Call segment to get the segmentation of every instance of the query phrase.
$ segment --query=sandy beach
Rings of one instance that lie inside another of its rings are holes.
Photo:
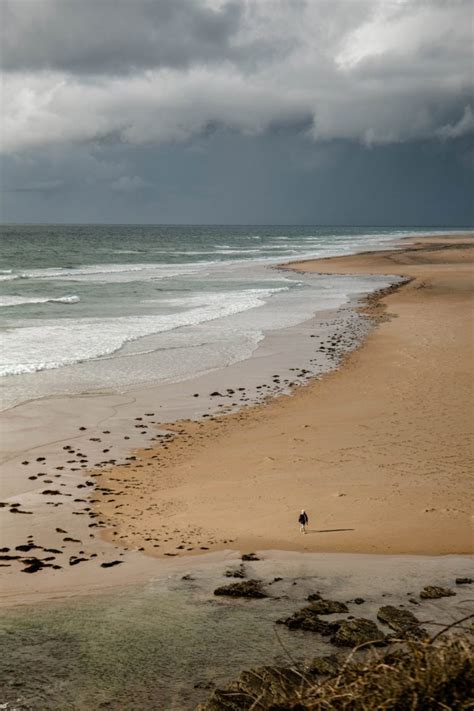
[[[3,699],[25,709],[39,701],[44,709],[139,705],[148,708],[191,709],[233,678],[238,668],[288,662],[287,653],[299,660],[335,651],[331,641],[318,634],[274,625],[277,620],[293,615],[314,591],[346,605],[337,622],[360,616],[378,625],[384,635],[392,629],[379,621],[381,605],[392,604],[421,620],[431,634],[467,616],[471,610],[472,531],[470,527],[472,451],[472,265],[474,239],[457,237],[404,243],[399,250],[285,265],[280,268],[330,273],[360,273],[398,276],[396,284],[361,300],[357,319],[351,310],[275,334],[251,360],[188,382],[121,395],[104,393],[31,402],[5,415],[12,429],[2,512],[2,583],[0,587]],[[252,600],[215,597],[215,589],[241,577],[262,582],[267,598]],[[294,367],[282,355],[281,338],[294,338]],[[426,585],[445,586],[441,599],[424,600],[421,592]],[[303,505],[310,515],[308,535],[299,534],[297,516]],[[330,373],[317,371],[322,357],[333,367]],[[21,451],[21,431],[34,441]],[[249,562],[241,553],[255,551]],[[309,360],[306,339],[314,352]]]
[[[68,596],[135,583],[163,573],[163,562],[195,567],[197,555],[225,560],[247,550],[274,551],[440,555],[472,553],[471,494],[473,397],[472,236],[456,236],[405,241],[397,250],[291,264],[280,268],[321,273],[376,274],[395,285],[362,301],[357,315],[351,307],[269,335],[251,359],[182,383],[161,385],[122,394],[102,392],[37,400],[2,413],[2,430],[5,443],[2,489],[1,604]],[[297,518],[303,506],[310,516],[307,536],[300,535]],[[294,352],[289,359],[288,340]]]
[[[107,522],[104,537],[158,556],[234,548],[434,555],[471,552],[473,540],[471,522],[473,392],[473,237],[422,238],[400,249],[289,265],[289,269],[320,273],[383,274],[407,278],[407,284],[370,298],[363,310],[377,325],[362,347],[348,356],[340,370],[269,403],[206,422],[178,422],[166,428],[179,434],[156,449],[137,451],[137,465],[105,471],[99,479],[111,500],[96,505],[96,510]],[[303,506],[310,516],[308,535],[300,535],[296,517]],[[330,350],[338,345],[332,341],[318,348]]]

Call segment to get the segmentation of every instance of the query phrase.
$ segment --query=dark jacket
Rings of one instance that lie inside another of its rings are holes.
[[[300,524],[305,525],[308,523],[308,517],[306,513],[301,513],[298,520]]]

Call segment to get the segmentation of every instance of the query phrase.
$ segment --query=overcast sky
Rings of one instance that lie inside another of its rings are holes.
[[[22,222],[153,222],[467,225],[473,222],[471,202],[474,172],[473,29],[473,2],[461,0],[0,0],[2,95],[2,220]]]

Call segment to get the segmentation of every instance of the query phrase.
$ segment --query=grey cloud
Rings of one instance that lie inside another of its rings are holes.
[[[441,137],[447,139],[454,138],[458,138],[474,131],[474,115],[470,105],[465,105],[464,112],[459,121],[453,124],[448,124],[441,127],[438,132]]]
[[[122,175],[111,183],[111,188],[116,191],[123,192],[135,192],[147,187],[152,187],[152,184],[144,180],[140,177],[135,175],[131,176],[126,175]]]
[[[473,131],[471,100],[473,81],[470,47],[471,6],[465,0],[393,2],[385,0],[168,0],[20,0],[4,0],[4,75],[3,153],[27,152],[39,147],[122,144],[130,146],[185,142],[224,128],[249,136],[263,135],[277,126],[290,126],[318,141],[348,140],[371,146],[429,139],[449,141]],[[118,172],[112,180],[135,174]]]
[[[373,147],[370,151],[353,142],[315,143],[303,134],[281,128],[261,136],[243,136],[237,132],[221,130],[198,140],[157,146],[128,146],[117,144],[99,148],[58,147],[31,151],[29,161],[10,155],[4,159],[5,183],[30,187],[37,181],[58,181],[62,175],[65,184],[56,191],[23,193],[11,192],[3,196],[3,221],[58,222],[217,223],[382,224],[468,225],[473,221],[471,193],[474,165],[462,160],[469,148],[469,139],[464,137],[447,142],[422,141]],[[136,188],[132,190],[116,190],[117,184]]]
[[[21,185],[4,188],[4,192],[36,192],[41,193],[56,192],[63,187],[63,181],[60,179],[51,179],[47,180],[28,181]]]
[[[34,149],[26,153],[5,156],[2,162],[2,193],[36,192],[61,194],[65,191],[82,191],[90,188],[93,192],[105,186],[111,186],[123,176],[129,174],[127,164],[123,157],[110,146],[103,148],[97,145],[88,149],[81,146],[53,146]]]
[[[232,58],[235,52],[230,44],[239,27],[243,9],[242,2],[228,1],[215,9],[195,0],[53,0],[2,0],[1,6],[2,18],[0,39],[2,47],[1,64],[6,71],[54,70],[78,73],[122,74],[138,69],[162,67],[185,67],[194,62],[206,62]]]

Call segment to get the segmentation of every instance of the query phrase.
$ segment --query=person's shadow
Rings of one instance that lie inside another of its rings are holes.
[[[340,528],[338,529],[307,529],[307,533],[321,533],[338,532],[342,532],[353,531],[356,529],[352,528]]]

